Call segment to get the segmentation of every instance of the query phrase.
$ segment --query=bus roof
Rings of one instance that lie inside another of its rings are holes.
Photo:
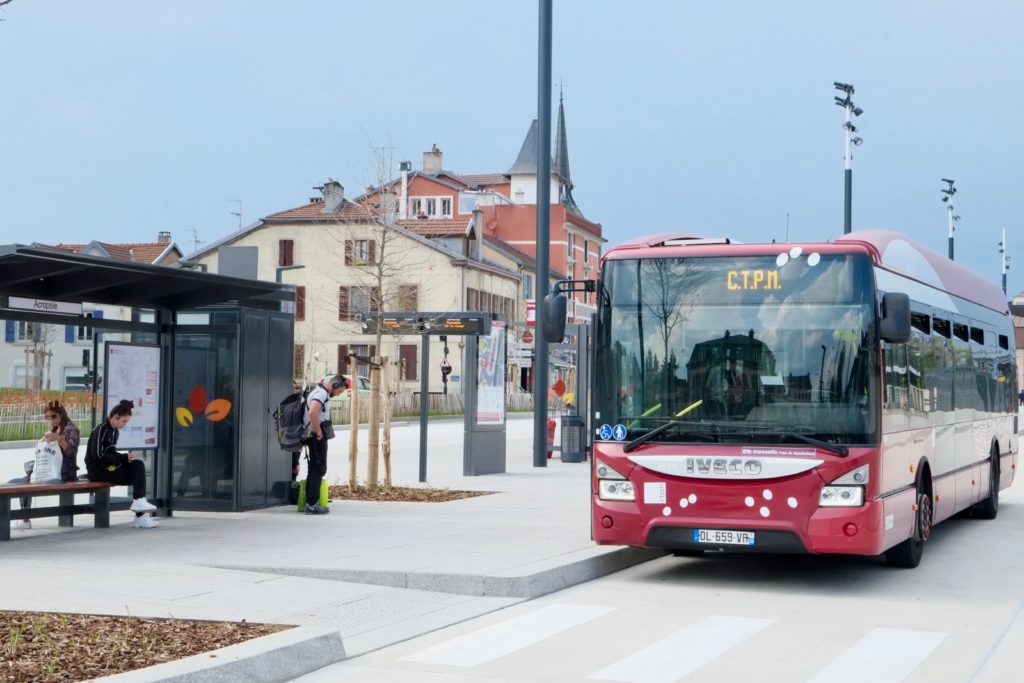
[[[650,250],[663,248],[671,249],[674,255],[692,254],[706,257],[718,252],[716,244],[731,251],[748,251],[753,254],[774,253],[798,244],[806,250],[815,244],[828,247],[822,251],[834,252],[851,249],[867,251],[879,267],[991,309],[1005,315],[1009,313],[1007,300],[1000,287],[963,266],[895,231],[879,230],[863,230],[844,235],[827,243],[773,243],[743,244],[724,237],[710,237],[694,233],[662,233],[633,239],[615,246],[607,251],[602,258],[631,258],[651,256]],[[628,254],[634,250],[639,250],[646,253]]]

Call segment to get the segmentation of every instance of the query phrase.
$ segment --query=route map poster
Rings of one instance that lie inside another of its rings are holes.
[[[118,449],[157,449],[159,435],[161,350],[159,346],[106,342],[104,416],[109,415],[110,410],[122,400],[130,400],[134,403],[132,418],[120,432],[117,445]]]
[[[477,424],[502,425],[505,421],[505,373],[506,353],[505,346],[506,334],[505,323],[500,321],[492,321],[490,335],[478,337],[478,376],[477,399]]]

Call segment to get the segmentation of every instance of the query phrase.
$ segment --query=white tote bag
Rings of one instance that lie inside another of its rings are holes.
[[[56,442],[48,442],[41,439],[36,446],[34,465],[30,480],[31,483],[46,483],[61,482],[62,455]]]

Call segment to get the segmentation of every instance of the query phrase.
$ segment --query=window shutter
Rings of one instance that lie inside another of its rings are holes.
[[[374,286],[370,291],[370,296],[369,313],[377,313],[381,310],[380,301],[380,288]]]
[[[305,363],[304,356],[304,346],[300,344],[296,344],[294,348],[294,356],[293,379],[301,379],[304,374],[304,367]]]
[[[376,242],[373,240],[368,240],[368,265],[374,265],[376,262],[375,258],[376,252]]]
[[[349,288],[343,286],[339,288],[339,315],[338,319],[342,321],[350,319],[350,297]]]
[[[348,374],[348,357],[349,351],[347,345],[338,345],[337,349],[338,359],[338,367],[337,374]]]
[[[399,303],[398,310],[405,312],[416,312],[418,309],[418,285],[402,285],[399,289]]]
[[[8,343],[13,343],[15,340],[15,322],[12,320],[6,320],[5,323],[5,341]]]
[[[376,352],[376,345],[369,345],[369,354],[370,358],[376,358],[377,353]],[[366,373],[369,374],[369,372]]]
[[[347,267],[353,265],[354,244],[352,240],[345,240],[344,245],[344,262]]]
[[[76,334],[76,325],[65,325],[65,343],[73,343],[75,340]]]
[[[295,321],[304,321],[305,317],[305,305],[306,301],[305,296],[305,286],[297,286],[296,289],[295,316]]]
[[[400,345],[400,359],[403,363],[405,367],[405,380],[417,380],[417,345]]]
[[[279,266],[290,266],[294,264],[293,251],[294,241],[290,239],[279,240]]]

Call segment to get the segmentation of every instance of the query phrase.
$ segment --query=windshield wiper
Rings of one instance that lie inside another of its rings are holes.
[[[829,451],[843,457],[848,456],[849,450],[846,446],[835,444],[797,432],[771,430],[773,431],[755,432],[748,432],[743,435],[753,438],[760,436],[770,435],[796,439]]]
[[[670,419],[669,421],[625,444],[623,448],[623,453],[629,453],[655,437],[663,433],[673,426],[701,424],[675,419]],[[703,400],[698,400],[675,415],[676,418],[681,417],[703,404]],[[709,435],[694,432],[694,436],[701,436],[710,439]]]

